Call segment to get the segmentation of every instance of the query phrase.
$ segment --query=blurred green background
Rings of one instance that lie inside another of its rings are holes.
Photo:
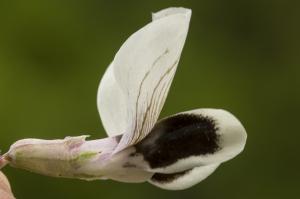
[[[51,178],[7,167],[4,171],[10,179],[16,197],[21,199],[80,198],[129,198],[133,199],[162,198],[231,198],[297,198],[300,194],[300,165],[299,144],[300,134],[299,127],[300,95],[300,49],[299,26],[300,14],[298,1],[255,0],[251,1],[225,0],[166,1],[101,1],[97,0],[73,1],[54,0],[44,1],[0,0],[0,146],[4,153],[15,140],[31,137],[48,139],[64,137],[70,135],[90,134],[95,139],[105,136],[96,107],[96,93],[100,79],[116,52],[127,37],[150,21],[150,13],[171,6],[183,6],[193,9],[193,14],[189,34],[175,78],[161,117],[185,110],[203,107],[223,108],[231,111],[241,120],[248,132],[248,141],[244,152],[236,158],[224,164],[206,180],[188,190],[177,192],[165,191],[148,184],[127,184],[110,181],[98,181],[88,182],[77,180]]]

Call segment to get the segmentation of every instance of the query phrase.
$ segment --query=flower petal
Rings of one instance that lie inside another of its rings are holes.
[[[149,168],[144,168],[150,172],[171,173],[183,171],[194,167],[212,164],[221,163],[233,158],[242,151],[245,145],[247,136],[244,128],[240,122],[233,115],[226,111],[218,109],[198,109],[196,110],[180,113],[164,119],[157,123],[153,129],[147,137],[135,146],[137,154],[142,154],[145,160],[149,164]]]
[[[181,190],[189,188],[195,185],[205,179],[211,174],[212,174],[219,165],[220,164],[211,164],[213,165],[209,165],[198,167],[192,168],[192,169],[181,172],[169,174],[155,173],[152,177],[148,182],[149,182],[154,185],[163,189],[172,190]]]
[[[102,122],[108,136],[113,136],[122,134],[125,132],[128,122],[127,115],[128,117],[127,108],[127,100],[123,92],[117,82],[114,75],[113,70],[113,62],[107,69],[100,83],[98,91],[97,103]]]
[[[121,88],[126,97],[127,119],[127,128],[116,151],[119,151],[142,140],[150,131],[155,124],[158,118],[166,98],[177,67],[187,34],[191,14],[191,10],[180,8],[182,9],[171,8],[153,15],[155,20],[144,27],[132,35],[127,40],[122,46],[116,55],[113,62],[113,69],[117,83]]]
[[[14,196],[13,196],[9,182],[6,177],[1,171],[0,174],[0,198],[3,199],[14,199]]]

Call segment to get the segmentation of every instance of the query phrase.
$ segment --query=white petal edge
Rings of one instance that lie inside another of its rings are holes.
[[[149,180],[148,182],[154,185],[163,189],[170,190],[183,190],[191,187],[197,184],[205,179],[215,171],[220,164],[211,164],[213,165],[209,165],[198,167],[196,167],[189,171],[185,174],[181,176],[170,182],[160,182],[152,180]]]
[[[192,10],[181,7],[169,7],[171,8],[167,8],[159,11],[155,13],[152,13],[152,20],[154,21],[161,18],[176,14],[182,14],[191,16],[191,11]]]
[[[119,135],[124,133],[126,129],[128,124],[127,111],[127,102],[125,98],[124,94],[117,82],[114,75],[113,70],[113,64],[114,63],[110,64],[101,80],[98,90],[97,101],[98,110],[100,114],[100,118],[108,136],[112,136]]]

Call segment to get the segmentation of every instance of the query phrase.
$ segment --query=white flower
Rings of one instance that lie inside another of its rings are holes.
[[[98,93],[98,106],[102,121],[108,136],[107,138],[96,140],[86,141],[86,136],[74,137],[68,137],[62,140],[50,140],[28,139],[17,141],[0,160],[0,166],[8,163],[12,166],[47,175],[57,177],[79,178],[88,180],[101,179],[111,179],[126,182],[142,182],[147,181],[161,188],[175,190],[188,188],[203,180],[208,176],[223,162],[233,158],[242,151],[245,145],[247,135],[241,123],[231,114],[224,110],[212,109],[199,109],[176,114],[157,122],[160,113],[166,98],[178,64],[188,31],[191,14],[191,10],[183,8],[169,8],[153,14],[153,21],[129,37],[117,53],[101,80]]]

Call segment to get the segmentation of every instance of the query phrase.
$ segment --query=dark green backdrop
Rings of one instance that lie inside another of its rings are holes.
[[[191,189],[178,192],[165,191],[146,184],[127,184],[110,181],[99,181],[89,182],[74,180],[50,178],[11,168],[4,169],[11,182],[16,197],[20,199],[81,198],[128,198],[132,199],[175,198],[224,198],[232,199],[249,198],[297,198],[300,194],[299,120],[300,102],[299,18],[299,6],[293,1],[256,0],[252,1],[227,0],[171,1],[99,1],[95,0],[75,1],[50,0],[44,1],[0,0],[0,144],[3,151],[7,150],[10,144],[19,139],[29,137],[46,138],[62,138],[69,135],[91,134],[93,139],[105,136],[96,107],[96,91],[102,75],[116,52],[127,37],[150,21],[150,12],[171,6],[182,6],[191,8],[193,12],[188,39],[168,98],[161,116],[195,108],[208,107],[223,108],[231,111],[242,121],[248,133],[248,141],[244,152],[233,160],[224,164],[207,179]]]

